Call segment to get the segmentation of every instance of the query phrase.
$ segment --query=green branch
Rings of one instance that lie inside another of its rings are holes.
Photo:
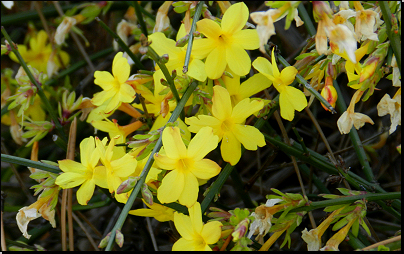
[[[1,161],[20,165],[34,168],[58,174],[62,172],[58,167],[43,163],[15,156],[5,154],[1,154]]]
[[[197,6],[195,12],[193,20],[189,34],[188,45],[186,53],[184,66],[183,69],[183,73],[187,73],[188,71],[188,67],[191,55],[192,48],[192,44],[194,36],[193,33],[195,32],[196,28],[196,22],[199,20],[201,13],[202,8],[204,4],[204,1],[200,1]]]

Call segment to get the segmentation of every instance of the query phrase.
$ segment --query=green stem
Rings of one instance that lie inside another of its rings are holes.
[[[200,1],[197,6],[195,10],[195,12],[191,28],[189,34],[188,45],[186,53],[184,66],[183,68],[183,72],[184,74],[188,72],[188,67],[191,55],[193,39],[194,37],[193,33],[195,32],[196,28],[196,22],[199,20],[201,13],[202,8],[204,4],[204,1]]]
[[[349,204],[361,199],[365,199],[368,201],[376,201],[394,199],[401,199],[401,192],[391,192],[389,193],[369,193],[362,195],[357,195],[349,196],[321,201],[311,202],[306,206],[301,207],[294,209],[293,209],[289,212],[310,211],[325,207],[338,205]]]
[[[334,114],[337,113],[335,110],[326,99],[325,99],[313,88],[312,87],[299,73],[298,75],[297,73],[296,78],[300,84],[304,85],[307,90],[311,93],[324,105]],[[290,66],[290,65],[279,53],[278,56],[279,62],[280,62],[286,67]]]
[[[147,38],[148,34],[147,28],[142,15],[140,7],[137,1],[131,1],[131,5],[134,7],[138,22],[139,22],[142,32]]]
[[[9,43],[13,52],[16,56],[18,58],[19,62],[28,76],[30,80],[37,88],[37,92],[45,106],[50,116],[54,123],[57,130],[63,139],[67,142],[67,136],[63,129],[57,117],[57,115],[50,103],[43,90],[34,77],[23,59],[15,46],[14,42],[12,42],[8,34],[3,26],[2,25],[1,30],[5,38]]]
[[[122,211],[114,227],[111,232],[111,236],[106,249],[107,251],[112,249],[115,238],[115,233],[117,229],[121,229],[123,224],[124,223],[129,212],[140,190],[151,167],[154,162],[154,154],[158,152],[162,145],[162,137],[161,134],[156,144],[156,145],[150,155],[141,174],[140,173],[140,178],[133,190]],[[176,121],[187,101],[199,83],[195,81],[191,83],[191,84],[184,94],[181,100],[177,105],[170,118],[167,122],[172,122]]]
[[[386,25],[386,30],[390,43],[391,46],[395,55],[398,68],[401,75],[401,39],[399,34],[400,34],[398,30],[393,28],[392,25],[392,20],[393,18],[395,19],[395,23],[397,23],[397,21],[395,17],[392,16],[391,12],[390,11],[389,5],[387,1],[378,1],[383,17],[384,21]]]
[[[12,163],[29,167],[35,168],[57,174],[61,173],[61,171],[58,167],[43,163],[27,159],[5,154],[1,154],[1,161],[5,162]]]
[[[317,32],[315,27],[314,26],[312,21],[304,6],[303,2],[301,2],[298,7],[299,16],[301,17],[307,30],[310,35],[310,36],[314,36]]]
[[[371,182],[374,181],[374,176],[371,168],[361,141],[358,134],[357,130],[353,127],[352,127],[349,134],[351,141],[358,158],[361,165],[362,165],[363,173],[364,173],[367,180]],[[333,83],[338,95],[338,98],[336,103],[337,107],[340,112],[344,112],[348,109],[343,99],[342,93],[337,82],[334,79]]]
[[[129,48],[116,33],[115,33],[98,17],[96,17],[95,20],[112,36],[117,42],[120,46],[131,58],[134,62],[138,69],[145,69],[141,62],[140,61],[133,53]]]

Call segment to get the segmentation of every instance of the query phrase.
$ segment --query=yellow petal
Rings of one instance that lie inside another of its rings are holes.
[[[94,163],[94,161],[90,162],[91,159],[94,160],[96,159],[96,156],[92,156],[93,151],[95,151],[95,142],[94,137],[91,136],[88,138],[83,139],[81,143],[80,144],[80,155],[81,163],[86,166],[89,165],[93,165],[95,166],[98,161]],[[94,154],[97,155],[98,153]]]
[[[240,45],[233,43],[234,44],[227,45],[226,48],[226,60],[230,69],[237,75],[240,76],[247,75],[251,68],[251,60],[248,54],[247,53]]]
[[[111,166],[113,169],[115,175],[119,177],[126,177],[133,173],[135,170],[137,165],[137,161],[135,158],[128,154],[125,154],[125,156],[117,160],[115,160],[111,162]]]
[[[181,138],[180,131],[178,127],[166,127],[163,132],[163,135],[162,140],[167,156],[173,159],[179,159],[185,157],[187,152],[184,144]]]
[[[272,61],[272,72],[274,77],[279,77],[280,75],[280,73],[276,63],[274,49],[276,48],[274,47],[272,51],[271,59]]]
[[[296,88],[288,86],[285,86],[283,91],[280,95],[279,103],[280,103],[281,112],[281,116],[285,119],[291,121],[293,120],[294,116],[294,110],[300,111],[304,109],[307,105],[307,100],[303,92]]]
[[[260,45],[260,40],[256,29],[247,29],[245,30],[241,30],[234,33],[232,37],[233,39],[233,43],[240,45],[243,49],[249,50],[253,50],[257,49]]]
[[[234,4],[229,7],[223,16],[221,25],[222,29],[225,34],[230,35],[242,29],[245,25],[248,19],[249,15],[249,11],[247,7],[243,2],[239,2],[239,3]]]
[[[247,150],[257,150],[257,146],[262,147],[266,145],[264,136],[258,129],[253,126],[244,125],[236,124],[233,128],[233,133],[235,136],[243,145]]]
[[[175,55],[181,52],[180,48],[175,46],[176,42],[174,40],[170,39],[167,38],[164,33],[160,32],[157,32],[150,35],[149,36],[149,41],[153,42],[152,43],[151,46],[156,52],[159,56],[166,54],[170,55],[168,56],[171,61],[173,57],[177,57]]]
[[[119,100],[119,94],[115,94],[110,100],[106,102],[107,105],[104,110],[105,113],[109,113],[113,111],[114,110],[115,110],[120,106],[121,102]]]
[[[265,75],[265,77],[269,78],[269,76],[273,76],[272,68],[272,64],[265,58],[261,57],[258,57],[252,64],[255,69],[260,72],[260,73]]]
[[[218,24],[212,20],[210,19],[203,19],[197,22],[197,30],[208,38],[212,39],[216,39],[222,34],[222,30]],[[197,41],[196,39],[195,42]]]
[[[162,203],[169,203],[177,201],[184,188],[185,183],[184,182],[184,174],[178,172],[178,170],[174,170],[170,172],[163,178],[161,186],[158,188],[157,192],[157,196],[158,200]]]
[[[194,78],[199,81],[203,82],[206,80],[207,76],[205,69],[205,65],[201,60],[197,59],[193,59],[190,63],[189,66],[189,70],[187,74],[191,77]]]
[[[217,47],[216,39],[213,39],[203,38],[201,39],[197,39],[193,41],[192,51],[191,56],[192,54],[193,58],[202,59],[206,58],[209,53],[214,49]]]
[[[188,209],[190,218],[191,220],[193,231],[198,234],[200,234],[202,230],[203,225],[202,218],[201,207],[199,202],[196,202],[193,206]]]
[[[135,99],[136,95],[136,93],[134,89],[129,85],[125,83],[122,83],[120,87],[119,96],[119,101],[121,102],[130,103]]]
[[[188,158],[192,158],[194,161],[198,161],[204,158],[206,155],[217,147],[219,141],[217,136],[213,134],[213,129],[210,127],[204,127],[202,128],[201,128],[190,142],[188,147],[187,156]]]
[[[224,161],[228,162],[232,165],[234,165],[240,160],[241,156],[241,144],[237,139],[231,132],[228,132],[224,134],[221,145],[221,154]]]
[[[154,156],[157,167],[162,168],[160,169],[170,170],[175,169],[178,160],[177,159],[173,159],[165,155],[161,154],[157,153],[159,154],[155,154]]]
[[[240,85],[239,92],[240,97],[244,99],[252,96],[265,89],[270,87],[272,85],[272,81],[270,80],[262,74],[261,73],[257,73],[248,79]]]
[[[94,74],[94,79],[95,77],[94,83],[99,86],[104,90],[111,90],[116,82],[115,78],[109,72],[105,71],[95,71]]]
[[[231,116],[232,110],[231,102],[229,93],[226,89],[220,86],[216,86],[213,88],[214,92],[212,100],[213,104],[212,109],[212,115],[221,121],[223,121],[227,119]]]
[[[280,77],[283,82],[283,85],[287,85],[291,84],[294,80],[297,73],[298,72],[296,68],[292,66],[287,66],[289,67],[284,68],[281,73],[281,77]]]
[[[63,159],[65,160],[60,160],[58,161],[59,167],[62,171],[66,173],[69,172],[80,174],[84,174],[87,169],[85,166],[80,163],[77,162],[69,159]]]
[[[55,183],[64,189],[69,188],[73,188],[80,185],[86,180],[87,180],[82,174],[74,173],[63,173],[57,177]]]
[[[179,240],[175,242],[172,248],[172,251],[195,251],[195,245],[193,240],[189,240],[182,238],[179,239]]]
[[[188,127],[188,128],[190,132],[194,132],[194,133],[198,132],[201,128],[205,126],[209,126],[212,127],[215,135],[219,135],[216,133],[219,131],[221,123],[218,119],[212,116],[202,115],[197,116],[199,117],[190,117],[185,119],[185,123],[191,126]],[[220,139],[222,137],[219,137],[219,141]]]
[[[211,160],[207,159],[203,159],[195,162],[191,170],[192,174],[194,174],[197,178],[202,179],[209,179],[219,174],[221,168],[220,167],[217,163]]]
[[[184,238],[181,239],[192,240],[193,240],[194,232],[191,227],[192,223],[190,217],[185,215],[181,213],[175,212],[174,215],[174,223],[177,230],[179,234]]]
[[[184,175],[184,186],[182,191],[178,199],[179,203],[188,207],[190,207],[194,205],[197,200],[199,189],[199,185],[197,180],[195,176],[190,172],[186,172]]]
[[[231,115],[231,119],[236,123],[243,123],[246,119],[246,118],[255,113],[263,108],[264,104],[265,103],[261,100],[250,100],[250,98],[246,98],[239,102],[234,108]]]
[[[95,187],[95,185],[93,181],[92,180],[88,180],[83,183],[79,189],[76,194],[78,203],[81,205],[87,205],[89,201],[93,195]]]
[[[102,188],[108,188],[107,175],[106,169],[105,166],[99,166],[94,169],[93,177],[94,183],[98,186]]]
[[[208,244],[212,244],[216,243],[220,239],[222,223],[218,221],[211,221],[213,222],[209,222],[204,225],[202,230],[201,235],[206,243]]]
[[[224,48],[225,47],[219,46],[215,48],[209,53],[209,54],[206,59],[205,65],[205,69],[207,76],[211,79],[217,79],[221,77],[225,69],[227,64],[226,59],[226,52]]]

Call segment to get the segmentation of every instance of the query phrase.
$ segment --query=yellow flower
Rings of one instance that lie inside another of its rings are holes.
[[[112,66],[112,75],[106,71],[96,71],[94,74],[95,81],[94,82],[95,84],[100,86],[104,91],[95,94],[92,100],[92,103],[97,106],[99,106],[105,103],[107,105],[104,110],[106,114],[116,109],[123,102],[129,103],[133,101],[135,97],[136,93],[134,89],[129,85],[125,82],[128,80],[130,72],[130,66],[127,61],[127,59],[122,56],[123,54],[122,52],[118,52],[114,58]]]
[[[265,75],[268,79],[272,81],[274,86],[280,94],[279,102],[280,110],[282,118],[287,120],[292,121],[294,117],[294,110],[300,111],[304,109],[307,105],[307,101],[305,96],[303,92],[295,87],[288,86],[293,82],[298,71],[295,67],[289,66],[285,68],[280,73],[275,60],[274,50],[273,48],[272,55],[272,64],[266,59],[262,57],[258,57],[253,63],[254,68],[256,69],[261,73]]]
[[[364,92],[364,91],[357,90],[353,96],[351,100],[350,104],[346,111],[341,115],[337,122],[338,127],[341,134],[348,134],[350,131],[352,127],[353,124],[357,130],[358,129],[362,127],[366,122],[371,124],[375,124],[374,123],[370,117],[364,114],[360,113],[356,113],[354,112],[355,104],[357,103]]]
[[[172,251],[209,251],[213,250],[209,246],[209,244],[214,244],[220,240],[222,223],[218,221],[214,221],[204,224],[203,225],[201,207],[197,201],[192,207],[188,209],[189,213],[189,216],[184,215],[177,212],[174,213],[174,223],[177,230],[182,237],[178,241],[174,243]]]
[[[203,159],[208,153],[216,148],[218,143],[218,137],[213,134],[212,128],[207,127],[200,130],[190,142],[187,149],[181,137],[179,127],[166,127],[163,132],[162,141],[166,155],[158,153],[154,155],[156,165],[161,168],[170,171],[163,179],[161,185],[157,191],[157,198],[162,203],[169,203],[178,200],[180,203],[189,207],[193,206],[197,200],[199,188],[198,179],[209,179],[215,176],[220,172],[220,168],[215,162],[208,159]]]
[[[120,137],[113,137],[107,147],[106,146],[107,137],[102,142],[96,137],[96,146],[100,154],[100,159],[103,165],[101,168],[106,171],[106,178],[107,183],[105,188],[108,188],[110,193],[115,193],[115,199],[119,202],[124,203],[126,202],[131,192],[124,193],[120,194],[116,194],[118,188],[125,179],[129,176],[136,171],[137,161],[131,154],[126,154],[122,157],[117,158],[117,153],[114,153],[113,150],[116,140]]]
[[[391,118],[391,124],[389,132],[389,134],[391,134],[396,130],[397,126],[397,125],[401,125],[401,86],[398,91],[396,93],[393,98],[390,98],[390,95],[386,93],[382,99],[380,101],[377,106],[378,114],[379,116],[383,116],[389,114],[390,114]]]
[[[86,205],[94,193],[95,185],[97,185],[103,188],[107,188],[106,177],[107,177],[106,172],[104,167],[100,166],[97,167],[100,157],[99,151],[96,149],[95,144],[94,137],[90,137],[83,140],[80,144],[80,149],[81,163],[68,159],[58,161],[59,167],[64,173],[58,176],[55,183],[64,189],[71,188],[81,185],[76,194],[79,204]]]
[[[192,51],[194,57],[202,59],[206,57],[205,68],[207,76],[211,79],[218,79],[223,73],[227,65],[235,73],[240,76],[246,75],[250,70],[251,66],[251,62],[250,58],[245,50],[253,50],[258,48],[260,44],[260,40],[258,36],[257,31],[252,29],[242,30],[248,20],[249,14],[247,6],[242,1],[229,7],[223,16],[221,26],[214,21],[209,19],[204,19],[197,22],[197,30],[208,37],[194,41]]]
[[[39,71],[47,74],[47,67],[48,61],[52,61],[56,63],[57,67],[61,67],[62,65],[56,55],[52,55],[53,59],[51,59],[52,49],[51,44],[47,44],[48,37],[45,31],[42,30],[37,33],[37,35],[31,38],[29,42],[30,47],[29,49],[24,45],[18,45],[18,50],[20,54],[26,63]],[[69,62],[69,55],[64,51],[60,51],[59,54],[64,66],[66,66]],[[14,53],[10,53],[10,57],[14,62],[19,62],[17,58]]]
[[[250,100],[250,98],[243,99],[233,108],[231,105],[231,101],[229,93],[226,89],[220,86],[216,86],[213,88],[214,92],[212,99],[212,116],[204,115],[200,115],[197,117],[186,118],[185,122],[189,125],[189,130],[192,132],[197,132],[205,126],[211,126],[215,135],[219,136],[219,141],[222,140],[221,147],[221,154],[224,161],[231,163],[229,164],[234,165],[241,159],[241,143],[248,150],[257,150],[257,146],[261,147],[266,145],[263,134],[256,128],[252,126],[245,125],[246,118],[252,114],[262,109],[263,105],[263,101],[255,100]]]
[[[325,83],[323,88],[321,92],[321,96],[322,96],[329,102],[332,107],[336,107],[335,106],[338,96],[337,92],[332,82],[332,78],[331,76],[327,76],[325,79]],[[330,110],[321,103],[322,107],[327,111],[331,111]]]
[[[175,210],[165,206],[155,203],[151,205],[150,205],[142,199],[143,201],[150,209],[143,208],[129,211],[129,214],[146,217],[153,217],[157,220],[161,222],[170,221],[174,221],[174,214]]]

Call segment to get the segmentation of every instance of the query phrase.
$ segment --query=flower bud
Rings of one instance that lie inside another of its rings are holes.
[[[325,79],[325,85],[321,92],[321,96],[322,96],[329,102],[332,107],[335,107],[335,104],[337,100],[338,96],[337,92],[332,83],[332,79],[331,76],[327,76]],[[321,104],[324,109],[328,111],[330,111],[329,109],[322,104]]]
[[[176,43],[176,47],[185,47],[183,46],[187,45],[189,37],[189,34],[187,34],[187,35],[179,39]]]
[[[124,236],[121,231],[122,230],[117,229],[116,232],[115,238],[115,242],[117,243],[120,248],[122,248],[124,240]]]
[[[169,55],[167,54],[165,54],[161,56],[160,59],[160,63],[166,64],[169,60]]]
[[[240,238],[244,237],[248,229],[248,227],[250,220],[247,218],[245,218],[237,225],[233,233],[232,232],[233,240],[234,242],[238,241]]]
[[[134,188],[137,182],[140,178],[139,176],[134,177],[130,176],[128,179],[121,183],[121,184],[117,189],[117,194],[120,194],[128,192]]]
[[[324,19],[325,16],[327,16],[330,18],[332,18],[333,13],[328,3],[324,1],[314,1],[312,2],[313,6],[313,16],[316,22],[317,22],[320,20]]]
[[[99,245],[98,244],[98,248],[105,248],[107,245],[109,241],[111,234],[111,232],[109,232],[101,241]]]
[[[150,206],[153,205],[153,196],[146,183],[143,183],[143,185],[141,189],[142,196],[146,203],[147,202]]]

